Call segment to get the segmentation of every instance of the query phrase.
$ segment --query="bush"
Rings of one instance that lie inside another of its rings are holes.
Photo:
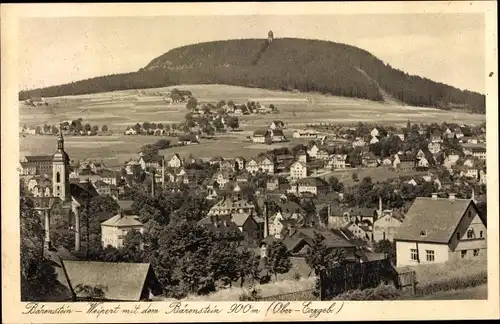
[[[471,274],[467,276],[447,278],[429,282],[423,285],[417,287],[417,295],[427,295],[435,293],[439,291],[443,291],[456,290],[479,286],[487,283],[487,271],[482,271],[475,274]]]
[[[334,298],[336,300],[390,300],[395,300],[400,299],[404,294],[394,286],[381,284],[375,288],[372,288],[361,290],[358,289],[349,291],[339,295]]]
[[[249,289],[244,291],[240,294],[239,299],[241,301],[256,301],[260,299],[261,297],[261,290],[254,287],[250,287]]]

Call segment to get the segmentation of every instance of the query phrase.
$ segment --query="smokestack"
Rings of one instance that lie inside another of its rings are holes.
[[[268,214],[267,202],[268,201],[264,201],[264,238],[266,238],[269,234]]]
[[[473,188],[472,191],[471,200],[475,203],[476,202],[475,197],[475,192]]]
[[[162,176],[162,188],[164,188],[165,178],[165,160],[163,155],[162,158],[162,168],[161,172]]]
[[[75,251],[77,251],[77,253],[80,249],[81,240],[80,225],[80,216],[79,207],[75,207],[77,208],[75,211]]]
[[[382,198],[379,196],[379,217],[381,217],[383,212]]]
[[[46,209],[47,210],[44,210],[45,233],[44,244],[44,250],[46,251],[50,250],[51,246],[50,233],[50,210]]]
[[[438,197],[438,193],[432,193],[432,199],[437,199]]]

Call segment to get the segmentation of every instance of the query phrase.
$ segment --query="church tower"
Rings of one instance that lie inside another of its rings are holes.
[[[70,192],[69,171],[69,158],[68,154],[64,150],[64,140],[62,130],[60,126],[57,146],[57,150],[53,157],[52,177],[52,181],[53,187],[52,196],[61,198],[61,200],[65,201],[69,200],[70,196]]]
[[[274,39],[274,36],[272,31],[270,30],[268,33],[268,43],[272,43]]]

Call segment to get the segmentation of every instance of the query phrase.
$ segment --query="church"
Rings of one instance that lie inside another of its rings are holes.
[[[75,235],[75,251],[80,251],[80,214],[90,200],[98,194],[94,187],[88,180],[77,183],[71,182],[69,178],[70,168],[70,159],[64,148],[64,139],[61,127],[59,134],[56,151],[52,157],[52,163],[51,186],[50,194],[31,198],[33,201],[35,210],[39,212],[44,219],[45,239],[45,249],[47,250],[51,248],[50,234],[51,224],[63,223],[67,223],[70,229],[74,231]]]

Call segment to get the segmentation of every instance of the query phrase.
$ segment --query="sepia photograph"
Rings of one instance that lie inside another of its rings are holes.
[[[8,226],[19,234],[19,241],[9,241],[10,249],[19,247],[18,292],[26,314],[54,314],[50,304],[85,304],[84,313],[106,314],[107,303],[138,302],[166,302],[167,313],[186,312],[186,302],[210,302],[207,313],[219,302],[299,302],[304,313],[308,302],[329,302],[324,310],[309,309],[309,313],[340,312],[339,305],[352,301],[488,301],[491,272],[487,261],[498,261],[498,246],[487,244],[492,234],[498,244],[498,197],[486,192],[497,182],[498,160],[489,161],[486,142],[498,146],[497,134],[487,134],[487,111],[495,110],[492,133],[496,133],[498,103],[489,107],[488,83],[497,78],[497,70],[486,70],[489,59],[486,12],[401,12],[293,14],[243,12],[231,14],[189,12],[180,5],[179,14],[121,15],[27,15],[19,18],[10,38],[17,41],[14,84],[10,84],[18,119],[8,121],[18,155],[11,169],[20,182],[5,189],[19,194],[19,220]],[[286,312],[286,306],[274,306],[272,313]],[[488,232],[487,209],[495,230]],[[494,249],[497,259],[488,260],[488,249]],[[174,4],[160,4],[166,10]]]

